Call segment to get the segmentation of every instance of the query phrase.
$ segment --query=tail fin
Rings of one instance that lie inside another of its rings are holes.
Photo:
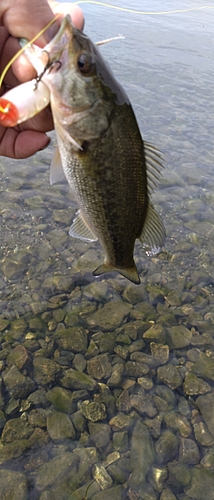
[[[99,276],[107,272],[110,272],[115,271],[119,273],[126,278],[135,284],[140,284],[140,280],[137,269],[134,263],[133,262],[133,267],[124,269],[115,267],[107,263],[104,263],[98,267],[93,273],[94,276]]]

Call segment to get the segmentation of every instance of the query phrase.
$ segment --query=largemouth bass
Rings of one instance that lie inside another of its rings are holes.
[[[165,236],[164,224],[152,204],[149,197],[158,179],[161,168],[161,157],[157,149],[143,141],[138,126],[132,107],[125,92],[114,76],[96,46],[85,34],[74,27],[68,15],[62,21],[59,31],[50,43],[42,50],[33,46],[26,50],[26,54],[38,73],[37,84],[40,85],[40,79],[50,90],[50,100],[60,155],[55,154],[51,167],[51,183],[59,181],[63,172],[73,192],[79,208],[70,230],[70,235],[86,241],[99,240],[105,253],[104,262],[94,272],[94,277],[110,271],[116,271],[138,285],[141,281],[133,259],[135,240],[139,239],[143,247],[156,248],[163,247]]]

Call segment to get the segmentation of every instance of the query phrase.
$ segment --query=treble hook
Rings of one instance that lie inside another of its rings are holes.
[[[61,61],[57,60],[51,62],[50,59],[50,55],[47,50],[43,50],[42,53],[44,52],[45,53],[48,55],[48,61],[44,68],[44,70],[35,78],[36,82],[35,83],[34,90],[36,90],[40,81],[42,80],[42,78],[47,71],[50,73],[55,65],[58,64],[57,72],[61,67],[62,65]]]

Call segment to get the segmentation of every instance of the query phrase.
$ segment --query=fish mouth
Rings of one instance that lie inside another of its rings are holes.
[[[55,61],[60,58],[60,56],[66,45],[71,45],[74,37],[74,33],[79,31],[72,23],[71,17],[68,13],[62,20],[60,27],[58,31],[55,36],[48,45],[45,46],[45,52],[48,53],[49,57],[49,63],[51,63]]]

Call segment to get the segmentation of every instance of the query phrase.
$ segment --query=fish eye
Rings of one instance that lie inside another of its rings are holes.
[[[95,63],[91,55],[87,53],[82,53],[78,56],[77,61],[77,65],[78,69],[83,76],[92,76],[94,73],[95,75]]]

